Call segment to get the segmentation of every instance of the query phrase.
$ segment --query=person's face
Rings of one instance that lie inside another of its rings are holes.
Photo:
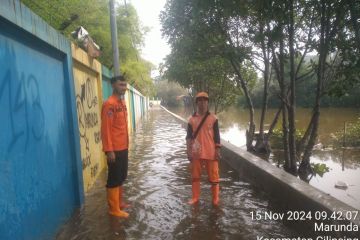
[[[124,81],[119,81],[119,80],[113,83],[113,88],[115,93],[120,95],[124,95],[127,89],[127,83]]]
[[[202,112],[204,112],[208,110],[208,99],[204,97],[199,97],[201,98],[197,98],[196,102],[197,104],[198,110]]]

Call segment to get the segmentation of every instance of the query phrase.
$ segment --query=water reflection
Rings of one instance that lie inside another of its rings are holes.
[[[360,115],[359,109],[350,109],[328,108],[322,109],[319,130],[319,139],[322,147],[314,151],[311,159],[311,163],[316,164],[325,164],[329,171],[323,172],[323,175],[318,174],[308,178],[310,184],[360,210],[360,150],[348,148],[344,150],[340,149],[330,149],[326,147],[332,143],[332,136],[337,132],[342,131],[344,122],[349,122],[356,121]],[[225,133],[231,129],[232,133],[227,135],[231,137],[229,141],[241,146],[239,143],[245,141],[245,134],[243,134],[248,118],[248,113],[243,110],[232,109],[219,115],[220,125]],[[297,108],[297,127],[301,129],[307,126],[310,116],[310,109],[305,109]],[[281,165],[283,160],[283,156],[281,151],[274,151],[270,156],[270,160],[276,165]],[[335,188],[335,181],[343,181],[352,186],[345,190],[340,190]],[[269,110],[265,123],[270,123],[276,110]],[[259,119],[259,116],[255,115],[255,119]],[[239,140],[240,137],[244,140]],[[236,125],[238,129],[234,128]]]
[[[319,126],[319,141],[325,146],[329,145],[332,142],[331,135],[343,130],[345,122],[354,122],[360,117],[360,113],[359,109],[351,108],[325,108],[321,110],[321,114]],[[249,112],[245,109],[232,108],[224,112],[221,112],[218,116],[220,120],[221,126],[225,129],[232,127],[234,123],[238,124],[238,125],[241,130],[246,128],[249,120]],[[311,113],[311,109],[303,108],[296,108],[296,124],[298,129],[305,129],[310,121]],[[265,124],[269,125],[272,121],[277,109],[269,109],[266,116],[265,120]],[[255,109],[255,113],[254,117],[256,126],[259,126],[260,115],[261,111]],[[277,127],[281,127],[281,121],[279,121]]]
[[[360,170],[359,166],[360,152],[359,150],[349,152],[344,154],[343,163],[342,160],[342,155],[341,151],[321,152],[315,152],[311,158],[311,163],[325,163],[327,167],[331,170],[322,176],[315,176],[310,182],[310,184],[322,190],[352,206],[360,210]],[[345,190],[335,188],[335,182],[340,181],[347,183],[350,187]]]
[[[128,200],[133,206],[128,210],[130,217],[126,220],[117,220],[108,216],[105,193],[105,174],[103,173],[93,189],[86,196],[85,205],[64,227],[58,235],[57,239],[189,239],[256,239],[257,235],[269,237],[290,237],[300,235],[278,221],[261,220],[257,221],[251,219],[250,211],[269,211],[269,200],[262,193],[255,190],[247,183],[240,179],[238,173],[229,168],[224,162],[220,162],[221,190],[221,204],[219,208],[212,207],[210,186],[206,180],[206,174],[203,174],[201,189],[201,198],[198,206],[194,207],[185,204],[191,195],[191,182],[185,146],[185,129],[168,114],[161,110],[152,110],[138,128],[131,142],[129,169],[129,176],[125,190]]]

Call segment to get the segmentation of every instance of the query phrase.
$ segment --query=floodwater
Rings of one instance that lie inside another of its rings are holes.
[[[357,209],[360,209],[360,149],[348,148],[343,149],[330,147],[333,143],[333,136],[338,132],[344,131],[344,126],[348,127],[359,119],[360,115],[360,110],[353,108],[323,108],[321,111],[319,129],[319,140],[311,158],[311,163],[318,164],[325,164],[330,170],[321,175],[317,174],[311,178],[309,184],[327,193]],[[226,111],[218,114],[221,133],[221,137],[231,143],[239,147],[244,147],[246,143],[245,134],[248,125],[249,117],[249,112],[245,109],[231,108]],[[296,113],[296,124],[298,129],[305,129],[311,117],[311,109],[297,108]],[[269,109],[266,116],[265,125],[266,130],[273,119],[277,109]],[[274,151],[269,160],[275,165],[283,158],[282,152],[278,151]],[[344,182],[350,186],[346,189],[341,189],[335,188],[335,184],[338,180]],[[256,126],[259,127],[260,115],[260,110],[255,108],[255,116]],[[178,114],[184,115],[184,109],[177,109],[174,111]],[[280,127],[281,121],[279,121],[277,127]]]
[[[185,148],[185,129],[171,116],[163,110],[150,110],[144,120],[139,124],[136,132],[132,138],[129,154],[129,173],[125,188],[127,199],[133,206],[128,210],[130,217],[126,220],[119,220],[108,215],[107,210],[105,187],[105,171],[92,189],[86,194],[84,207],[76,212],[70,221],[64,225],[57,235],[57,240],[94,239],[222,239],[257,239],[257,237],[293,237],[302,236],[298,232],[284,225],[281,221],[269,220],[252,220],[251,211],[269,211],[274,210],[274,206],[264,193],[255,189],[248,183],[239,178],[239,175],[222,161],[220,165],[220,178],[221,203],[219,207],[212,207],[210,188],[204,172],[201,188],[201,199],[199,205],[194,207],[186,204],[191,195],[191,182]]]
[[[348,126],[358,120],[360,116],[360,110],[352,108],[325,108],[321,110],[319,129],[319,138],[318,143],[311,157],[311,163],[318,164],[325,164],[330,170],[321,175],[317,174],[311,178],[309,184],[327,193],[357,209],[360,209],[360,149],[348,148],[343,149],[330,147],[334,142],[333,137],[337,132],[344,131],[344,125]],[[220,125],[222,132],[222,137],[238,146],[242,146],[246,144],[245,131],[249,116],[247,110],[231,109],[220,114],[219,113]],[[296,111],[296,123],[298,129],[305,129],[310,120],[311,114],[311,109],[298,108]],[[282,153],[274,151],[269,160],[275,165],[282,159]],[[270,125],[277,109],[269,109],[267,114],[265,123]],[[339,181],[344,182],[350,186],[346,189],[335,188],[335,183]],[[260,111],[256,111],[255,118],[258,122],[260,118]],[[257,121],[256,126],[260,125]],[[278,126],[280,129],[280,120]]]

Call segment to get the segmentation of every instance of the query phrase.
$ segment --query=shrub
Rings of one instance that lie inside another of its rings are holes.
[[[360,121],[358,121],[354,123],[347,123],[346,125],[345,142],[345,146],[350,147],[359,147],[360,145]],[[340,131],[335,134],[335,145],[339,146],[343,146],[344,144],[344,131]]]
[[[278,129],[274,129],[272,134],[270,138],[270,143],[272,148],[275,149],[283,149],[283,133],[282,129],[276,128]],[[298,144],[302,137],[304,132],[303,130],[298,130],[297,128],[295,135],[296,140],[296,144]]]

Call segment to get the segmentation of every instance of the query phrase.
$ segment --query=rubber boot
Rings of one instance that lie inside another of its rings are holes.
[[[200,181],[196,181],[192,183],[192,199],[188,201],[188,204],[193,205],[193,204],[197,204],[199,202],[200,192]]]
[[[109,208],[109,214],[114,216],[123,218],[127,218],[129,215],[127,212],[123,211],[120,210],[119,205],[119,187],[116,187],[112,188],[107,188],[107,197]]]
[[[213,205],[218,206],[219,204],[219,184],[216,184],[211,186],[212,196],[212,201]]]
[[[124,191],[123,187],[121,185],[119,188],[119,205],[120,209],[127,208],[128,208],[132,205],[126,203],[123,199]]]

